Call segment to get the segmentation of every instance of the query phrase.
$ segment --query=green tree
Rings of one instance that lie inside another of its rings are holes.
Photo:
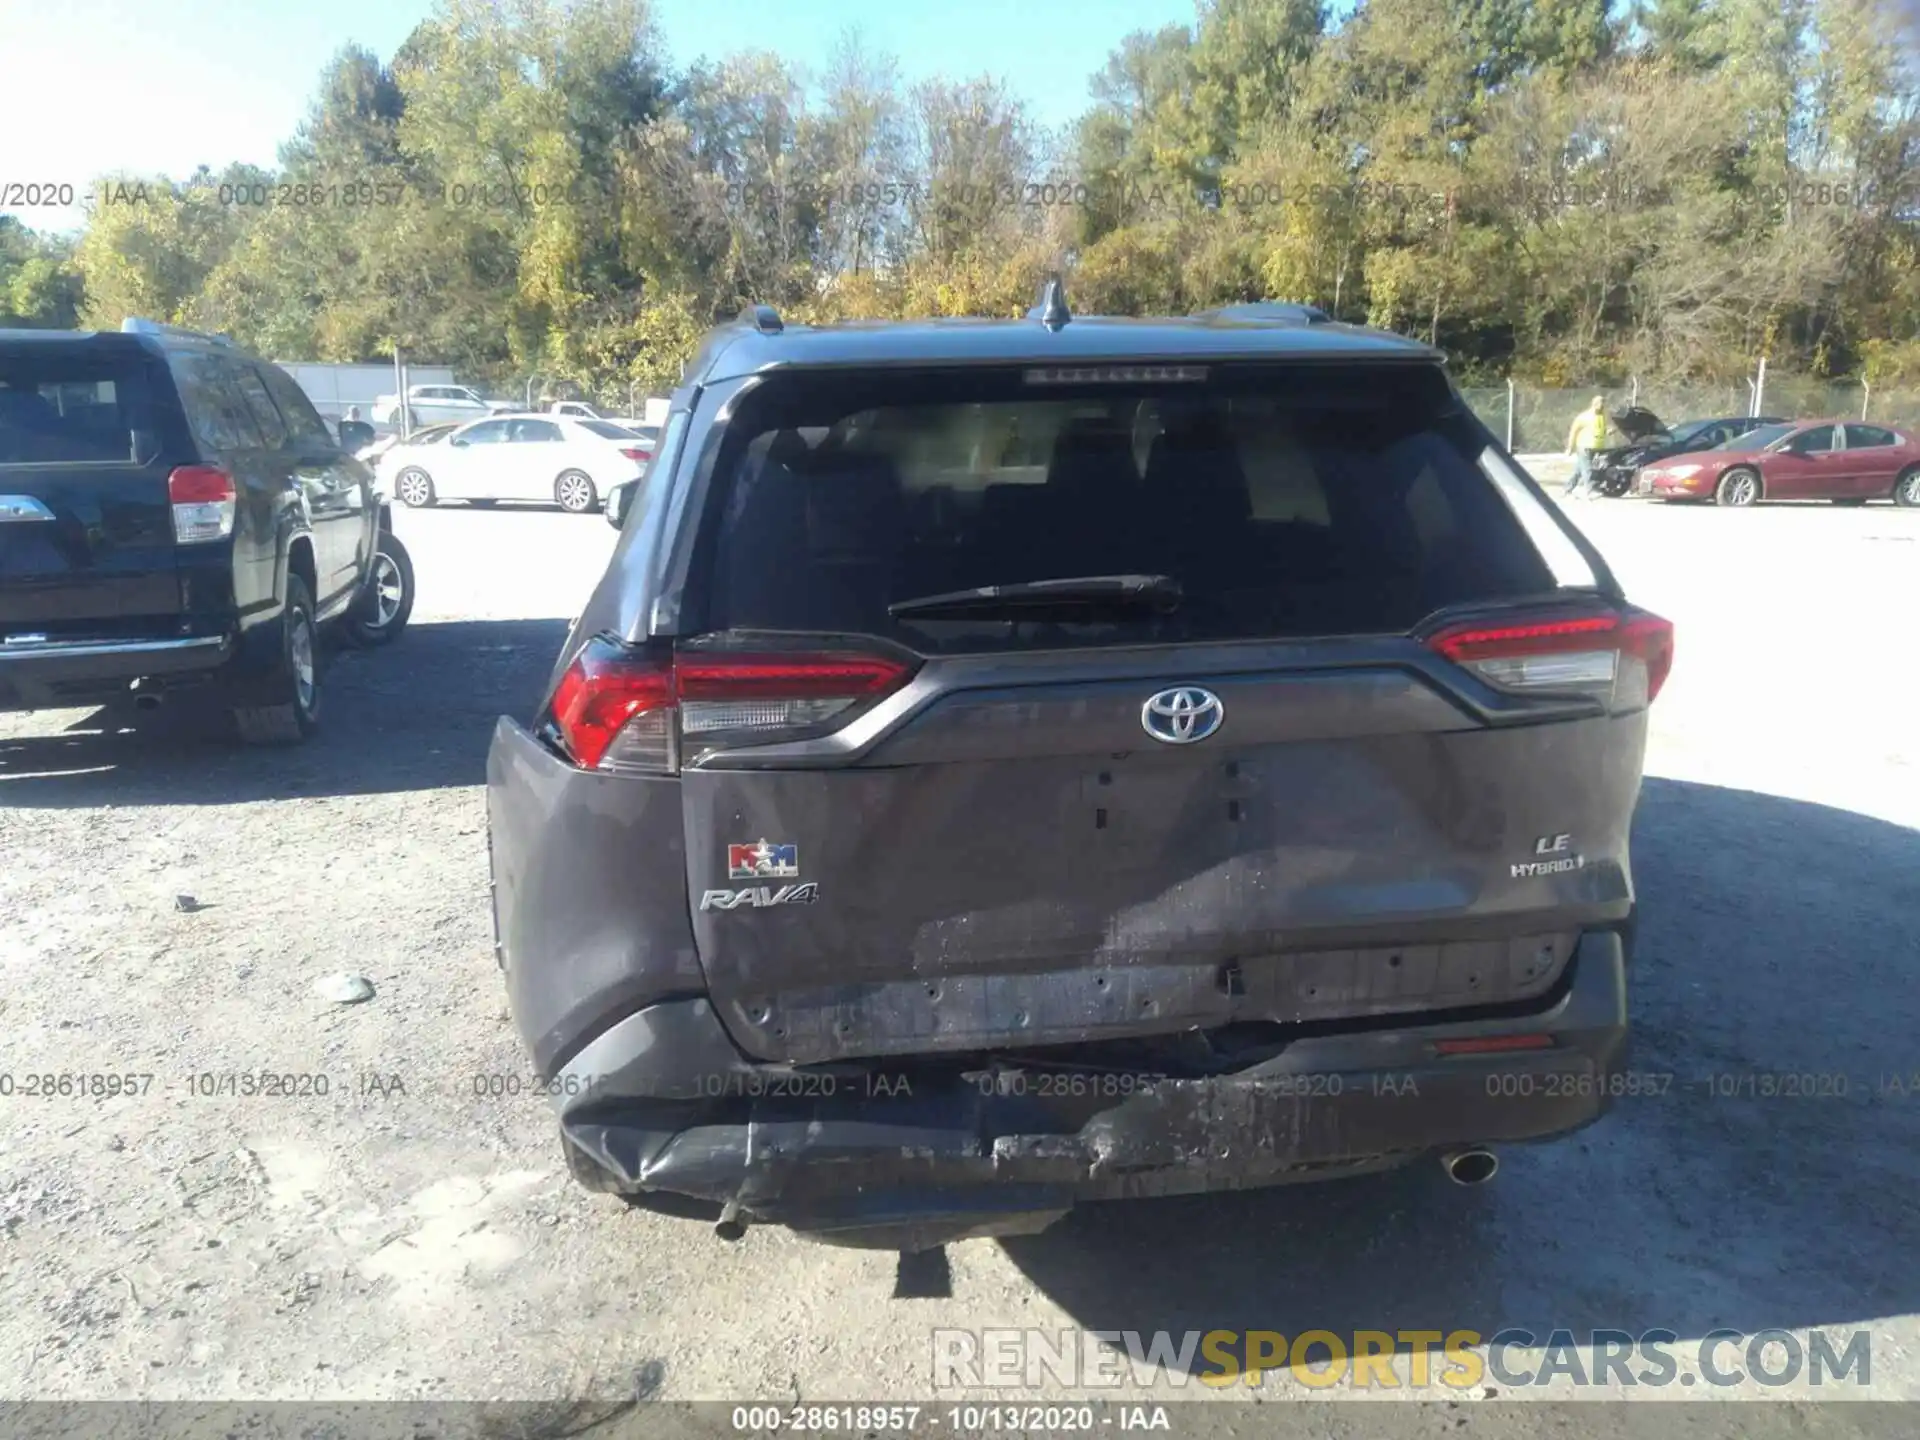
[[[63,238],[39,235],[10,216],[0,216],[0,328],[72,328],[77,325],[82,298],[81,278],[72,261],[72,244]]]

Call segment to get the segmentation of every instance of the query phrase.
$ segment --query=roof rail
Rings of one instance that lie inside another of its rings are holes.
[[[146,334],[207,341],[232,346],[234,343],[230,336],[196,331],[187,328],[143,318],[130,316],[123,319],[120,329],[122,333]]]
[[[1056,271],[1043,284],[1036,305],[1028,311],[1026,318],[1039,321],[1052,331],[1056,332],[1071,320],[1060,275]]]
[[[1195,313],[1194,318],[1314,324],[1331,323],[1331,316],[1317,307],[1299,303],[1262,301],[1223,306]]]
[[[754,304],[744,308],[739,318],[743,322],[751,325],[761,334],[780,334],[784,329],[783,321],[773,306]]]

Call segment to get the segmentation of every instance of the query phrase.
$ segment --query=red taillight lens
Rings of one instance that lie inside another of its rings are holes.
[[[1524,1034],[1480,1037],[1435,1041],[1434,1051],[1440,1055],[1468,1055],[1540,1050],[1554,1048],[1555,1042],[1552,1036],[1545,1034]]]
[[[570,755],[582,768],[623,768],[619,757],[608,755],[629,724],[652,714],[664,723],[673,701],[671,668],[627,656],[613,647],[597,640],[585,647],[562,677],[552,699],[551,714]],[[661,743],[661,768],[671,768],[670,746]],[[660,728],[663,743],[670,738],[668,724],[650,727],[643,723],[640,729]]]
[[[637,447],[622,447],[620,452],[625,458],[638,463],[648,463],[651,458],[651,452]]]
[[[169,473],[168,488],[174,524],[176,543],[187,544],[223,539],[231,534],[234,526],[237,492],[233,476],[219,466],[178,466]]]
[[[1669,622],[1648,612],[1630,608],[1624,611],[1584,615],[1549,615],[1496,623],[1466,622],[1441,629],[1426,639],[1427,646],[1501,688],[1525,692],[1567,690],[1586,691],[1626,706],[1652,702],[1671,669],[1674,630]],[[1635,663],[1623,667],[1623,657]]]
[[[1428,645],[1462,664],[1489,658],[1508,658],[1565,652],[1570,649],[1587,648],[1579,642],[1612,635],[1620,625],[1616,616],[1606,615],[1503,625],[1464,625],[1447,628],[1429,639]]]
[[[168,482],[170,502],[174,504],[205,503],[236,499],[236,490],[233,478],[226,470],[213,466],[182,466],[171,470]]]
[[[669,662],[638,659],[608,642],[595,641],[584,650],[557,687],[550,710],[571,756],[583,767],[634,773],[666,773],[676,768],[678,737],[724,734],[762,741],[819,724],[898,687],[911,675],[913,666],[888,657],[843,653],[681,654]]]
[[[1656,698],[1671,670],[1674,656],[1674,628],[1671,622],[1650,612],[1634,610],[1627,615],[1621,628],[1621,648],[1624,653],[1636,656],[1644,663],[1646,676],[1646,699],[1649,703]]]

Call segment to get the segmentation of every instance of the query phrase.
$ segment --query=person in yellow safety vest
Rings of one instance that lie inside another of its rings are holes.
[[[1593,481],[1593,453],[1607,446],[1609,429],[1603,396],[1595,396],[1589,408],[1575,417],[1568,435],[1567,450],[1574,458],[1573,474],[1564,492],[1567,498],[1577,498],[1584,487],[1590,489]]]

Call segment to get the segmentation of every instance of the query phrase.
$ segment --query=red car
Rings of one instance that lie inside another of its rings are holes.
[[[1887,497],[1904,506],[1920,506],[1920,441],[1912,430],[1851,421],[1823,420],[1761,426],[1711,449],[1668,457],[1640,471],[1639,492],[1663,499],[1710,499],[1721,505],[1744,506],[1758,501],[1823,499],[1854,504]]]

